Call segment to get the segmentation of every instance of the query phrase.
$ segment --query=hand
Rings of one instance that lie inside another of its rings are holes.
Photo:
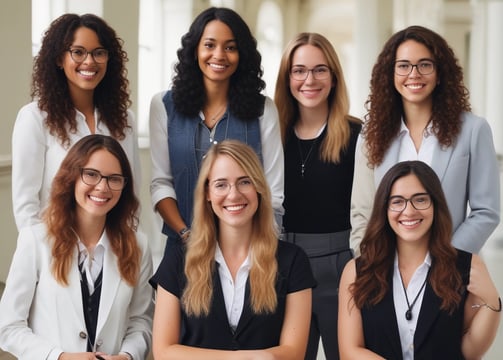
[[[104,353],[100,352],[96,352],[95,356],[97,357],[94,359],[103,360],[130,360],[128,356],[126,355],[121,354],[117,355],[108,355]]]
[[[90,352],[72,353],[66,352],[64,352],[59,355],[58,360],[95,360],[97,359],[95,353]]]
[[[479,256],[473,254],[472,258],[470,274],[470,280],[467,289],[468,291],[480,299],[482,304],[487,304],[494,309],[498,309],[499,307],[498,296],[499,298],[498,292],[491,278],[488,270],[485,264]]]

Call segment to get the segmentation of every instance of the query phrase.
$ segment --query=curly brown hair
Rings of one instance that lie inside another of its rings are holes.
[[[105,229],[110,240],[111,247],[118,260],[118,267],[123,279],[132,286],[136,284],[139,274],[141,251],[138,245],[135,232],[138,224],[137,211],[139,207],[139,202],[134,193],[133,174],[127,156],[122,147],[116,140],[109,136],[95,134],[83,137],[75,145],[71,147],[54,178],[48,208],[44,213],[43,218],[47,226],[48,235],[52,242],[53,273],[58,282],[62,284],[68,284],[67,276],[72,262],[72,255],[77,245],[77,239],[74,232],[76,225],[76,211],[75,188],[76,182],[80,180],[80,172],[94,152],[103,149],[109,152],[117,158],[121,166],[122,174],[127,180],[118,202],[107,214]]]
[[[360,246],[361,255],[357,260],[357,276],[355,281],[351,286],[351,290],[355,304],[360,309],[368,305],[375,305],[383,299],[390,286],[389,281],[392,272],[397,243],[395,234],[392,229],[388,219],[388,201],[394,183],[399,179],[411,174],[415,175],[431,198],[434,210],[433,221],[430,229],[429,250],[432,260],[429,276],[429,281],[434,291],[442,300],[441,309],[450,312],[454,311],[461,301],[462,281],[461,275],[456,267],[457,251],[451,244],[452,230],[452,222],[450,214],[440,181],[434,171],[427,165],[420,161],[408,161],[395,164],[384,176],[377,190],[371,217]]]
[[[453,51],[446,41],[441,36],[429,29],[419,26],[411,26],[396,33],[387,41],[377,59],[372,71],[370,86],[370,93],[365,104],[367,111],[363,133],[366,139],[369,164],[373,166],[381,165],[385,154],[394,138],[399,132],[403,110],[403,105],[401,96],[394,86],[394,66],[398,47],[407,40],[413,40],[426,46],[432,54],[437,74],[438,83],[432,94],[432,112],[431,121],[434,132],[440,144],[447,147],[453,144],[461,129],[461,122],[460,115],[471,110],[468,91],[463,82],[463,71]]]
[[[125,64],[128,60],[126,52],[122,48],[123,40],[117,37],[116,32],[101,18],[92,14],[79,15],[73,14],[64,14],[52,22],[49,29],[45,32],[40,50],[34,61],[31,93],[32,99],[37,99],[39,108],[47,113],[45,124],[49,129],[51,135],[56,136],[63,145],[70,146],[69,133],[76,132],[77,126],[75,118],[76,112],[70,96],[67,79],[64,72],[58,65],[66,52],[72,44],[76,30],[81,27],[85,27],[94,31],[97,35],[101,45],[108,50],[109,54],[106,74],[94,91],[94,103],[100,114],[100,120],[106,125],[113,137],[122,140],[125,136],[125,131],[129,126],[127,120],[127,111],[131,104],[129,96],[129,85]]]

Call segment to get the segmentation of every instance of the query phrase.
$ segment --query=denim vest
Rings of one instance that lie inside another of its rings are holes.
[[[252,147],[262,161],[261,137],[259,119],[243,120],[236,117],[228,110],[224,116],[216,126],[214,134],[210,139],[209,132],[199,116],[189,117],[176,112],[172,97],[171,89],[164,95],[163,100],[166,109],[168,120],[168,146],[175,192],[177,197],[177,203],[180,214],[185,223],[190,227],[193,211],[193,194],[199,173],[200,165],[204,155],[212,144],[227,139],[233,139],[242,141]],[[170,238],[175,239],[180,236],[164,223],[162,232]]]

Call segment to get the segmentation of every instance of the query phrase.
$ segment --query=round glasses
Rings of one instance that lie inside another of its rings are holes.
[[[104,176],[98,171],[94,169],[86,168],[81,168],[81,178],[83,182],[87,185],[91,186],[95,186],[99,184],[103,179],[105,179],[110,190],[115,191],[119,191],[121,190],[126,186],[127,178],[121,175],[116,174],[112,175]]]
[[[97,48],[91,51],[87,51],[84,47],[73,47],[68,50],[73,60],[77,63],[81,63],[85,61],[90,53],[96,63],[103,63],[107,62],[109,57],[109,53],[107,49],[103,48]]]
[[[426,193],[420,193],[412,196],[411,198],[407,199],[399,195],[390,197],[388,201],[388,206],[389,210],[396,212],[401,212],[405,210],[409,201],[413,207],[417,210],[425,210],[429,208],[432,203],[430,195]]]
[[[290,77],[295,80],[300,81],[305,81],[310,73],[311,72],[314,79],[319,80],[324,80],[329,79],[331,75],[331,71],[329,67],[325,65],[320,65],[310,69],[303,66],[294,66],[290,71]]]
[[[212,193],[217,196],[225,196],[229,194],[233,185],[237,191],[241,193],[246,193],[250,192],[256,188],[250,178],[243,178],[232,184],[224,180],[217,180],[209,184],[209,188]]]
[[[407,61],[396,61],[394,69],[396,74],[400,76],[408,76],[412,71],[415,66],[418,73],[422,75],[428,75],[434,72],[435,68],[435,63],[430,60],[422,60],[416,64],[412,64]]]

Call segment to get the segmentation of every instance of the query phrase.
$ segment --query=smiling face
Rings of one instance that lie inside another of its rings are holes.
[[[299,103],[299,107],[313,108],[323,107],[327,107],[327,99],[333,86],[333,81],[331,75],[322,80],[315,79],[311,70],[304,81],[296,80],[290,76],[289,84],[292,95]],[[300,69],[311,69],[322,66],[328,67],[328,63],[326,58],[321,49],[312,45],[308,44],[300,46],[296,49],[293,55],[292,60],[291,70]]]
[[[420,74],[415,66],[409,75],[403,76],[394,74],[394,81],[395,87],[402,97],[404,106],[411,104],[432,106],[432,93],[436,86],[437,82],[437,73],[435,69],[431,74],[425,75]],[[405,61],[415,65],[424,60],[435,60],[432,54],[426,46],[414,40],[407,40],[398,47],[395,61]]]
[[[213,211],[219,220],[220,228],[227,227],[251,229],[253,217],[258,208],[258,195],[255,186],[251,183],[251,179],[237,163],[237,162],[227,155],[218,155],[213,164],[208,177],[208,183],[207,198],[211,203]],[[231,184],[230,191],[225,195],[219,194],[215,191],[215,187],[219,187],[223,184]]]
[[[202,35],[197,48],[197,57],[199,66],[203,74],[205,81],[225,82],[229,82],[230,78],[237,68],[239,63],[239,54],[234,36],[230,28],[224,23],[214,19],[207,24]]]
[[[101,63],[96,63],[92,55],[88,54],[86,58],[82,63],[78,63],[73,60],[69,51],[65,51],[60,64],[64,70],[68,83],[70,94],[74,97],[83,92],[93,92],[104,77],[107,69],[107,62]],[[103,48],[96,33],[91,29],[84,27],[80,27],[75,32],[73,42],[69,49],[77,47],[82,48],[90,52],[98,48]]]
[[[104,221],[108,212],[116,205],[120,198],[123,190],[113,191],[108,186],[107,180],[103,179],[96,185],[88,185],[83,182],[80,175],[75,184],[75,197],[77,205],[77,216],[82,218],[85,217],[90,217],[99,221]],[[122,175],[122,170],[119,162],[117,158],[105,149],[100,149],[93,153],[83,168],[97,170],[102,176],[117,175]]]
[[[400,212],[393,211],[388,208],[387,213],[389,222],[391,227],[396,234],[398,246],[402,243],[415,243],[419,245],[427,245],[429,240],[431,226],[433,222],[434,208],[433,204],[424,210],[416,210],[409,200],[404,210]],[[406,199],[410,199],[413,195],[428,193],[415,174],[410,174],[396,180],[391,189],[390,198],[394,196],[400,196]]]

